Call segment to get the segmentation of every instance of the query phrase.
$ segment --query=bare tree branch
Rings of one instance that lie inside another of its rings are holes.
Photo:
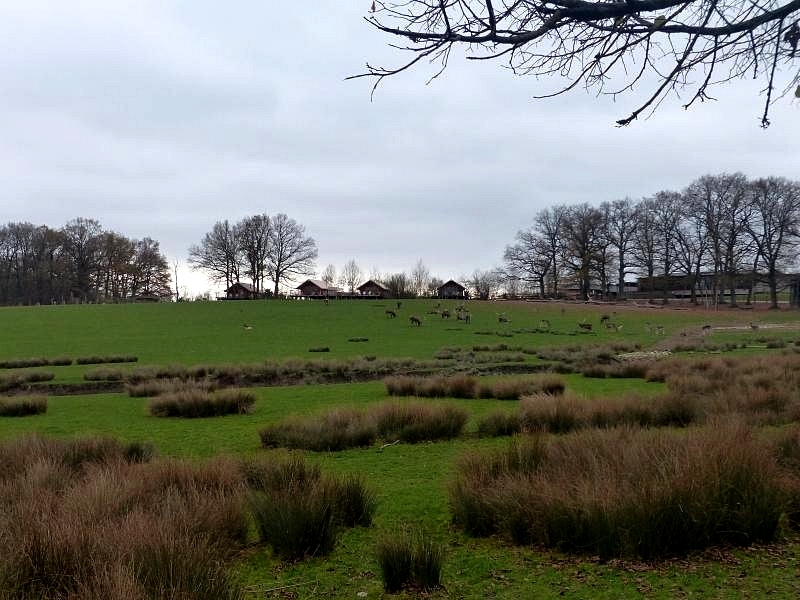
[[[434,79],[446,68],[450,50],[455,46],[467,47],[467,60],[506,60],[515,74],[556,77],[561,80],[555,90],[536,94],[537,98],[558,96],[580,85],[603,94],[615,95],[632,91],[637,85],[653,86],[645,101],[618,123],[626,126],[646,109],[654,110],[667,95],[689,88],[693,95],[684,108],[709,98],[710,87],[751,74],[764,80],[767,100],[761,125],[769,125],[768,114],[778,76],[785,81],[787,91],[800,81],[796,52],[800,37],[800,0],[435,0],[398,0],[384,3],[365,20],[388,36],[411,42],[401,49],[414,55],[398,67],[378,67],[368,64],[365,72],[348,78],[375,77],[375,86],[386,77],[399,74],[425,59],[441,62]],[[615,90],[605,89],[613,81]]]

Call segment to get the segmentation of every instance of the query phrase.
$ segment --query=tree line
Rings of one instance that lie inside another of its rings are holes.
[[[141,239],[131,239],[112,231],[104,231],[97,219],[75,218],[59,229],[24,222],[8,224],[0,227],[0,304],[43,304],[96,301],[115,301],[135,299],[144,296],[162,299],[171,297],[171,280],[168,262],[160,250],[158,242],[148,237]]]
[[[670,278],[678,278],[690,292],[694,302],[701,276],[708,277],[711,283],[710,296],[716,300],[727,289],[732,306],[736,303],[735,288],[746,282],[751,290],[754,283],[763,282],[769,287],[771,306],[777,307],[780,284],[785,271],[796,267],[796,251],[800,237],[800,183],[775,176],[750,181],[742,173],[701,176],[681,191],[660,191],[653,196],[634,201],[629,198],[593,205],[586,203],[571,206],[557,205],[537,212],[531,227],[518,231],[514,243],[507,246],[504,255],[503,279],[513,292],[519,287],[542,296],[559,295],[567,278],[578,283],[582,298],[589,298],[593,282],[606,292],[614,284],[619,295],[625,295],[625,278],[631,274],[659,284],[666,300]]]
[[[268,292],[264,284],[269,280],[273,285],[272,294],[278,295],[281,283],[313,273],[318,251],[314,238],[306,235],[304,226],[280,212],[274,216],[263,214],[246,217],[233,225],[227,220],[216,222],[210,232],[206,233],[200,243],[189,247],[189,262],[192,268],[204,271],[209,278],[228,287],[248,279],[255,293],[264,295]]]

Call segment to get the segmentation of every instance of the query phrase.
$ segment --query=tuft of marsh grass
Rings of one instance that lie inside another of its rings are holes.
[[[388,402],[377,405],[366,411],[343,408],[337,409],[312,417],[292,417],[280,422],[262,428],[259,433],[262,446],[268,448],[282,447],[290,449],[302,449],[314,451],[338,451],[350,448],[371,446],[379,438],[397,440],[413,443],[454,438],[461,434],[468,419],[468,412],[456,406],[395,402]]]
[[[534,444],[534,459],[516,463],[508,458],[519,454],[519,446],[498,454],[470,455],[459,464],[457,476],[450,489],[450,503],[454,522],[472,535],[486,535],[499,532],[518,544],[538,544],[567,551],[595,554],[603,558],[628,557],[650,559],[689,553],[720,544],[746,545],[774,540],[779,533],[781,518],[792,508],[792,496],[798,480],[778,464],[773,446],[753,434],[753,430],[740,421],[726,421],[688,430],[683,436],[663,429],[649,431],[640,429],[588,430]]]
[[[47,410],[47,396],[35,395],[33,396],[20,396],[8,398],[0,398],[0,416],[12,417],[45,414]]]
[[[147,406],[151,415],[161,417],[205,418],[234,414],[249,414],[256,400],[255,396],[251,391],[236,389],[227,389],[211,393],[202,389],[184,389],[159,396],[152,399]]]
[[[410,533],[404,531],[400,533],[386,534],[379,540],[375,550],[384,586],[386,593],[397,593],[407,586],[413,586],[424,591],[428,591],[441,587],[441,576],[444,558],[443,546],[420,532]]]

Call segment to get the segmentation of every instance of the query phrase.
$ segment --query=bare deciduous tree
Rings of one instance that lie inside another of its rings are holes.
[[[503,258],[509,273],[513,273],[515,277],[522,280],[530,286],[536,286],[540,297],[546,296],[546,279],[552,270],[552,260],[545,240],[530,230],[520,230],[516,236],[517,243],[506,247]]]
[[[278,296],[280,283],[297,275],[307,275],[313,272],[314,266],[318,253],[315,240],[305,235],[305,227],[299,224],[285,214],[281,213],[272,218],[272,227],[270,231],[270,242],[268,254],[268,273],[274,284],[274,294]]]
[[[241,265],[238,242],[234,227],[226,220],[215,223],[211,231],[205,234],[201,243],[190,247],[188,261],[192,269],[197,269],[205,271],[213,281],[225,282],[226,288],[239,281]]]
[[[354,259],[350,259],[343,267],[340,278],[340,280],[348,292],[353,292],[360,281],[362,274],[362,270]]]
[[[271,222],[269,216],[264,214],[244,218],[236,225],[235,229],[238,245],[246,266],[246,273],[250,278],[255,292],[260,293],[264,291],[263,286],[265,278],[270,239]]]
[[[778,308],[778,282],[779,268],[788,264],[792,258],[796,258],[796,249],[800,240],[800,184],[776,177],[753,181],[750,186],[753,211],[752,217],[748,221],[747,228],[755,243],[758,251],[758,262],[763,265],[770,292],[771,308]]]
[[[776,95],[792,91],[800,81],[797,46],[800,41],[800,0],[625,0],[619,1],[597,0],[377,0],[367,22],[398,41],[395,46],[410,53],[409,59],[392,68],[367,64],[366,72],[352,77],[375,77],[375,86],[386,77],[405,71],[424,60],[437,63],[434,78],[446,68],[454,46],[464,46],[472,60],[504,60],[516,74],[560,78],[555,88],[536,97],[553,97],[580,86],[613,96],[631,91],[638,84],[649,87],[645,99],[627,116],[616,123],[627,126],[645,111],[654,111],[669,93],[684,93],[687,107],[710,98],[711,88],[719,83],[746,78],[763,80],[764,110],[761,118],[762,126],[769,126],[769,109]]]
[[[328,264],[323,272],[321,276],[322,281],[331,286],[336,282],[337,278],[336,267],[332,264]]]
[[[631,198],[626,198],[607,203],[603,203],[600,208],[604,214],[606,233],[611,244],[616,251],[617,279],[617,294],[621,299],[625,294],[625,278],[630,268],[630,252],[636,227],[636,208]]]
[[[411,273],[412,285],[417,296],[422,296],[426,293],[431,275],[429,270],[425,266],[421,258],[419,258]]]

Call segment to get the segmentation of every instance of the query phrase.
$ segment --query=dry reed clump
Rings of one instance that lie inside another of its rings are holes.
[[[684,435],[669,431],[624,428],[586,431],[544,441],[538,437],[500,455],[472,455],[458,464],[458,474],[450,489],[450,504],[454,522],[473,535],[503,534],[518,544],[540,544],[547,547],[593,554],[603,558],[630,557],[649,559],[680,555],[720,544],[747,545],[776,539],[782,518],[792,507],[792,495],[797,489],[797,477],[777,463],[774,446],[756,437],[750,427],[737,420],[690,429]],[[507,459],[530,443],[529,460],[515,464]]]
[[[665,381],[668,389],[665,396],[675,403],[685,402],[695,404],[697,412],[709,415],[740,414],[754,424],[776,425],[791,422],[800,414],[800,356],[788,353],[779,355],[738,357],[708,357],[693,360],[685,359],[665,361],[652,365],[648,373],[648,379]]]
[[[364,413],[352,409],[342,408],[314,417],[292,417],[278,423],[262,428],[259,432],[262,446],[266,448],[282,447],[292,449],[304,449],[314,451],[338,451],[350,448],[365,447],[373,444],[377,436],[377,432],[373,424],[369,422]]]
[[[25,396],[19,396],[11,398],[0,399],[0,417],[13,417],[45,414],[47,410],[47,397],[42,395],[29,395]]]
[[[85,356],[76,358],[75,363],[79,365],[97,364],[116,363],[122,363],[137,362],[139,357],[132,355],[94,355],[92,356]]]
[[[522,429],[522,420],[518,412],[511,412],[504,410],[496,410],[489,413],[479,420],[477,427],[477,432],[480,437],[502,437],[509,436],[521,433]]]
[[[279,554],[280,546],[317,534],[320,516],[333,515],[334,529],[371,523],[375,499],[359,476],[329,477],[299,461],[220,458],[203,463],[175,460],[137,461],[124,458],[130,447],[105,437],[67,441],[31,436],[0,444],[0,598],[30,600],[44,598],[94,598],[108,600],[159,598],[244,599],[245,591],[229,568],[238,554],[254,541],[253,526],[260,518],[250,502],[255,495],[270,495],[270,519],[284,523],[292,521],[292,531],[277,528],[269,538],[258,539]]]
[[[375,424],[378,435],[384,439],[398,440],[409,443],[416,443],[424,441],[445,440],[456,438],[460,435],[468,419],[468,412],[456,406],[423,404],[419,403],[387,402],[380,405],[371,410],[367,418]]]
[[[214,382],[205,380],[193,380],[188,381],[180,379],[171,379],[167,380],[150,380],[137,383],[128,383],[127,388],[129,397],[154,397],[170,393],[192,391],[198,390],[204,392],[210,393],[216,391],[218,386]]]
[[[36,383],[50,381],[55,378],[55,374],[50,371],[35,370],[31,371],[13,371],[4,374],[0,374],[0,392],[21,388],[31,383]]]
[[[128,380],[128,373],[125,369],[109,367],[97,367],[95,368],[89,369],[83,374],[83,379],[87,381],[113,381],[118,382]]]
[[[308,465],[304,460],[291,456],[285,461],[250,460],[243,467],[250,490],[247,495],[247,502],[253,516],[259,539],[270,546],[275,553],[286,560],[297,560],[307,556],[326,555],[334,548],[342,527],[371,526],[377,500],[360,475],[349,475],[339,478],[325,476],[318,466]]]
[[[611,428],[623,425],[646,427],[683,427],[704,422],[706,417],[701,403],[695,397],[674,395],[665,395],[654,398],[644,398],[634,394],[617,397],[588,400],[569,394],[562,396],[538,394],[522,398],[518,414],[521,432],[543,432],[555,434],[562,434],[577,430],[589,428]],[[479,431],[482,426],[482,421],[479,425]]]
[[[9,359],[0,361],[0,369],[17,369],[47,366],[68,366],[73,363],[73,359],[70,357],[58,357],[52,358],[36,357],[38,358],[18,359]]]
[[[454,438],[461,434],[468,419],[468,412],[457,407],[445,405],[431,405],[418,403],[388,402],[376,406],[366,411],[343,408],[333,410],[314,417],[293,417],[261,429],[259,433],[262,446],[268,448],[278,447],[316,451],[338,451],[350,448],[371,446],[379,438],[404,441],[410,443]]]
[[[474,398],[516,400],[524,395],[538,393],[559,394],[564,392],[565,384],[562,378],[553,374],[546,374],[517,378],[509,378],[499,379],[493,382],[481,382],[474,376],[461,374],[453,376],[416,377],[404,376],[392,376],[384,379],[388,394],[395,396],[411,396],[441,398],[457,398],[470,399]]]
[[[248,390],[228,389],[212,392],[196,388],[187,388],[165,394],[151,399],[148,405],[148,410],[152,416],[165,417],[203,418],[227,415],[251,414],[255,402],[256,395]]]

